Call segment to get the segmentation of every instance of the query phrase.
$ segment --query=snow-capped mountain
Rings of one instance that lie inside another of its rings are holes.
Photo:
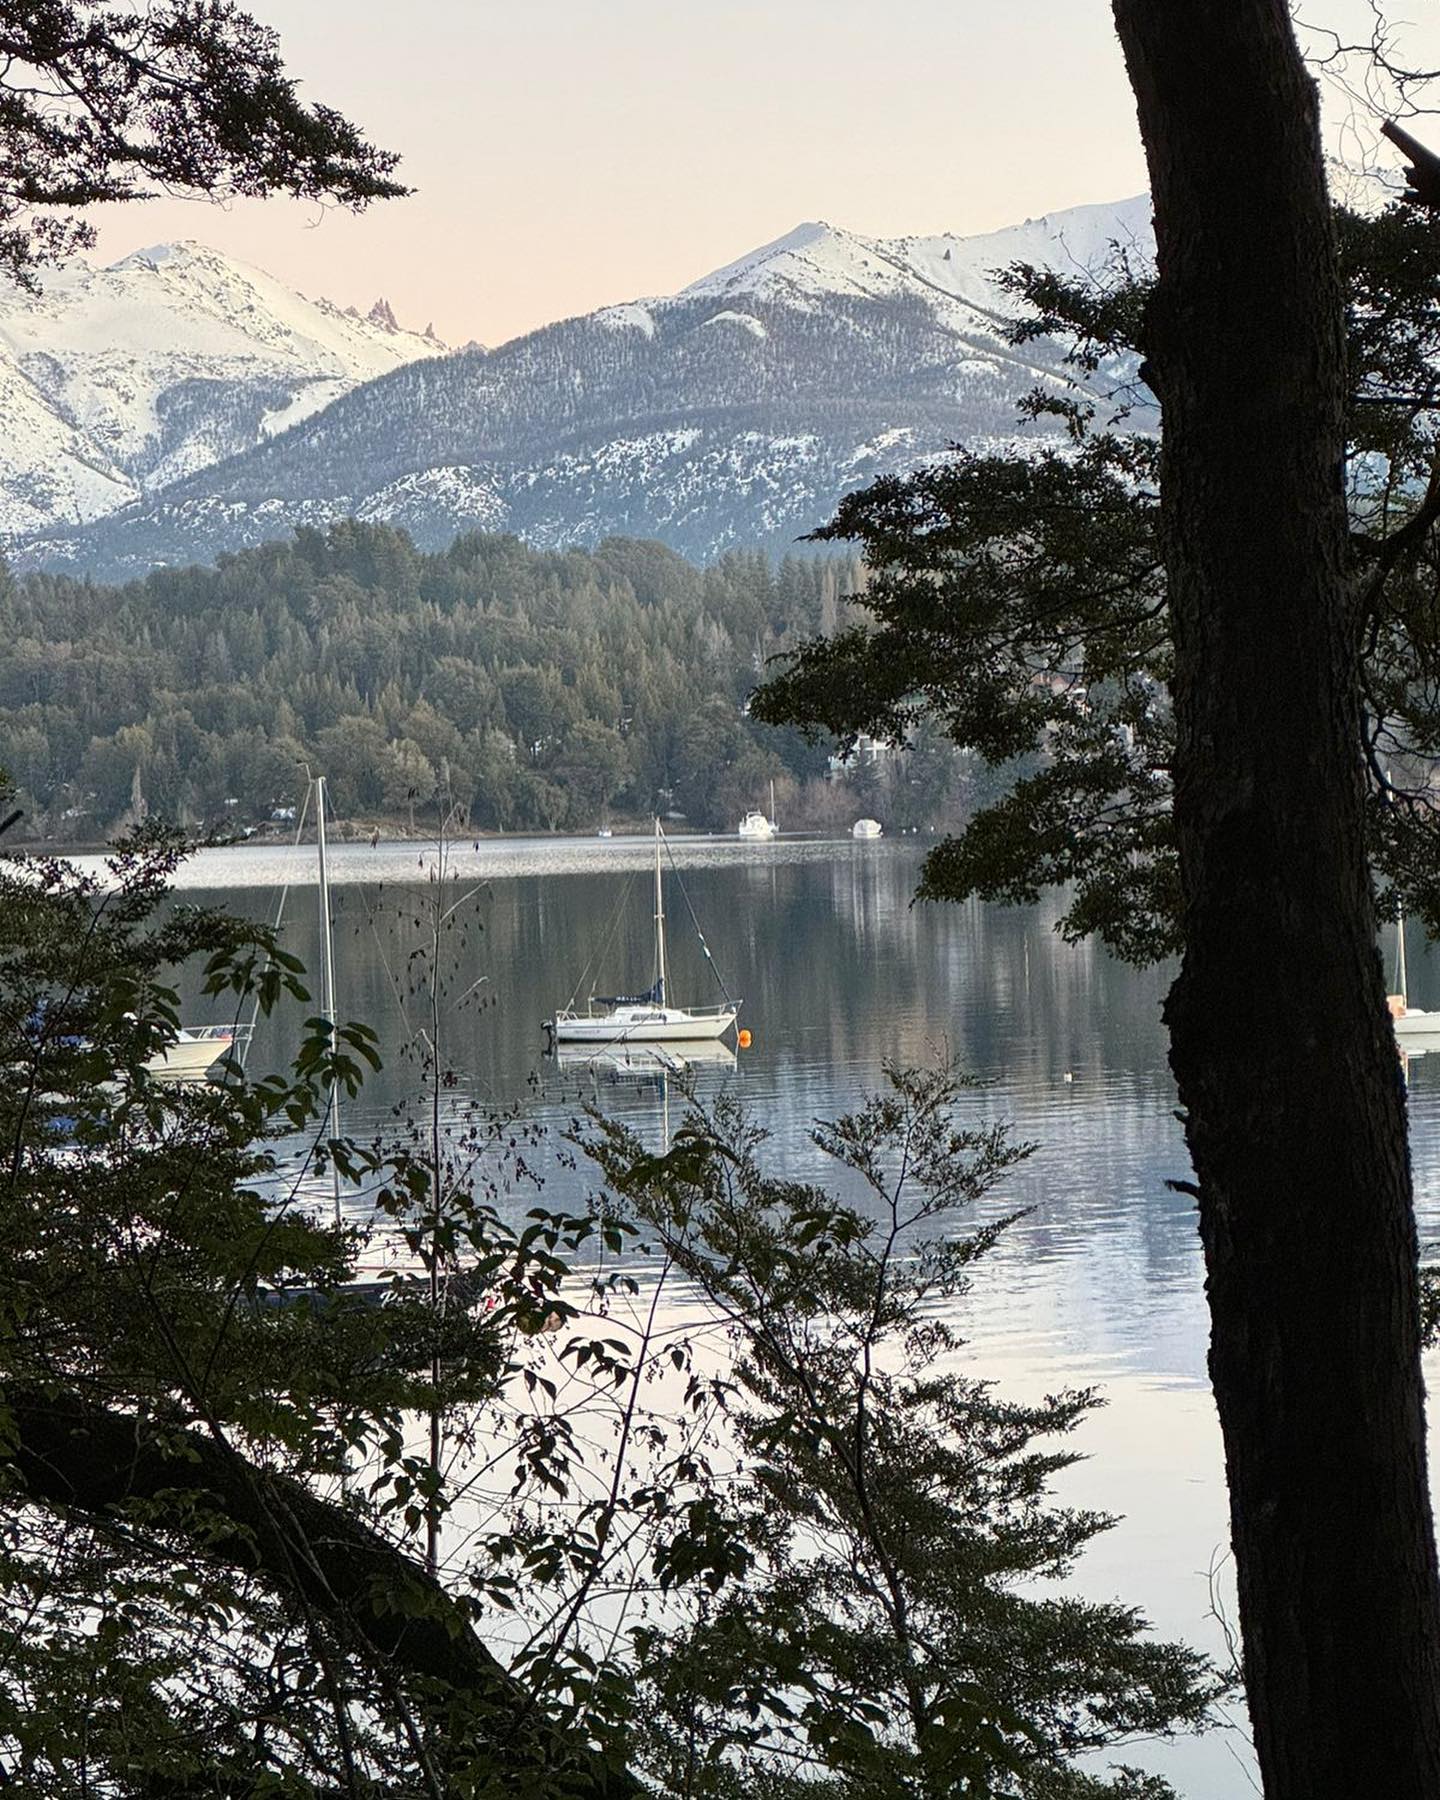
[[[1040,382],[1060,380],[1054,346],[1006,344],[1000,323],[1013,308],[991,273],[1019,261],[1077,272],[1101,269],[1115,244],[1149,255],[1149,202],[1144,196],[1115,204],[1083,207],[981,237],[874,239],[811,223],[665,298],[624,304],[545,327],[498,348],[406,363],[232,459],[184,476],[87,528],[36,532],[12,550],[20,565],[72,566],[113,578],[221,553],[344,516],[396,522],[431,547],[466,529],[508,529],[543,547],[595,540],[609,534],[655,537],[700,560],[737,545],[781,549],[825,520],[846,489],[943,453],[957,441],[979,448],[1017,440],[1016,398]]]
[[[1014,310],[994,281],[994,272],[1021,262],[1077,274],[1096,272],[1109,260],[1114,245],[1149,257],[1153,242],[1148,195],[1120,202],[1083,206],[983,235],[869,239],[818,221],[801,225],[787,235],[689,285],[683,295],[722,298],[740,294],[810,306],[833,294],[878,299],[921,293],[955,319],[978,315],[994,321]]]
[[[384,300],[364,318],[324,300],[310,301],[265,274],[198,244],[186,242],[137,252],[106,268],[79,264],[48,278],[42,296],[0,288],[0,413],[7,425],[0,442],[0,534],[7,536],[70,524],[84,524],[262,441],[323,407],[358,384],[420,357],[433,357],[445,349],[433,338],[400,329]]]

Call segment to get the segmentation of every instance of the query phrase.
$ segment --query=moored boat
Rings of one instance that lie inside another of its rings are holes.
[[[661,861],[663,835],[658,817],[655,821],[654,895],[655,899],[655,977],[649,989],[639,994],[592,996],[586,1012],[576,1011],[573,1003],[558,1010],[545,1025],[557,1044],[613,1045],[640,1042],[673,1042],[713,1040],[722,1037],[735,1023],[739,1005],[726,999],[723,1004],[699,1008],[676,1007],[668,1002],[663,879]],[[710,950],[701,942],[708,960]]]
[[[779,834],[778,817],[775,802],[775,789],[773,779],[770,784],[770,816],[758,809],[747,812],[739,823],[737,834],[740,838],[755,841],[772,839]]]
[[[1396,975],[1398,992],[1388,995],[1387,1002],[1397,1040],[1402,1042],[1422,1038],[1440,1038],[1440,1011],[1411,1007],[1408,1002],[1408,975],[1405,938],[1405,920],[1403,915],[1398,922]]]
[[[221,1058],[228,1056],[242,1030],[232,1025],[182,1026],[173,1042],[147,1060],[144,1066],[151,1075],[164,1078],[180,1079],[201,1077]]]

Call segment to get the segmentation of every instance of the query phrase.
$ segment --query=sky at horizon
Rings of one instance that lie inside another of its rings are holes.
[[[706,7],[655,0],[534,0],[506,7],[475,0],[415,0],[403,11],[383,0],[248,0],[255,15],[279,31],[289,66],[309,98],[337,106],[404,158],[400,174],[417,192],[358,216],[282,200],[217,206],[172,198],[95,212],[103,262],[159,242],[193,237],[261,267],[305,293],[366,308],[382,294],[409,327],[432,325],[448,343],[498,343],[550,320],[677,288],[814,218],[871,235],[984,232],[1081,203],[1118,200],[1147,184],[1134,108],[1105,0],[899,0],[884,10],[865,0],[718,0]],[[1363,0],[1332,0],[1332,15],[1364,8]]]
[[[194,237],[260,266],[306,293],[365,308],[380,294],[417,330],[431,322],[446,341],[497,343],[549,320],[676,288],[816,217],[871,235],[986,231],[1076,204],[1130,196],[1145,187],[1143,159],[1106,0],[1011,0],[1007,7],[953,0],[901,0],[886,11],[856,0],[720,0],[706,8],[647,0],[530,0],[523,6],[416,0],[403,10],[377,0],[248,0],[255,15],[275,28],[306,96],[338,106],[404,159],[400,175],[418,191],[357,217],[285,201],[212,204],[168,199],[95,212],[102,261],[173,238]]]

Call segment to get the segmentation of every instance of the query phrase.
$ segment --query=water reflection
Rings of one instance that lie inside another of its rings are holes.
[[[974,1094],[976,1116],[1006,1118],[1039,1149],[1010,1179],[1000,1203],[1031,1208],[973,1298],[974,1330],[996,1349],[1086,1373],[1124,1369],[1169,1381],[1202,1379],[1204,1324],[1195,1236],[1187,1202],[1164,1185],[1187,1170],[1159,1015],[1167,972],[1133,972],[1089,945],[1067,946],[1053,932],[1054,911],[912,905],[919,855],[910,845],[675,843],[691,897],[753,1045],[736,1056],[685,1055],[699,1098],[735,1088],[768,1126],[776,1169],[799,1180],[836,1180],[807,1134],[813,1120],[837,1116],[882,1079],[886,1060],[915,1064],[946,1055],[990,1085]],[[616,918],[607,966],[618,979],[651,963],[649,909],[622,905],[627,884],[646,877],[647,841],[618,840],[467,846],[457,860],[464,881],[484,876],[469,923],[446,940],[452,994],[471,989],[470,1001],[445,1015],[446,1058],[460,1071],[466,1096],[502,1105],[523,1097],[531,1116],[558,1137],[584,1101],[596,1100],[654,1140],[662,1073],[634,1054],[605,1062],[585,1052],[547,1059],[540,1024],[565,999]],[[340,1011],[378,1028],[387,1064],[349,1120],[363,1131],[404,1110],[417,1081],[412,1045],[429,1003],[415,987],[436,893],[427,861],[415,847],[340,847],[335,853],[333,907]],[[276,881],[290,881],[285,941],[313,967],[319,945],[308,851],[217,852],[192,864],[186,897],[269,917]],[[694,936],[673,920],[670,950],[674,991],[707,997],[712,979]],[[292,1054],[302,1026],[301,1010],[258,1023],[250,1067],[271,1068]],[[548,1196],[560,1205],[579,1201],[589,1177],[543,1146]]]
[[[1029,1208],[967,1297],[962,1325],[978,1362],[1010,1389],[1040,1393],[1074,1381],[1099,1381],[1110,1404],[1084,1435],[1093,1459],[1067,1476],[1069,1498],[1127,1515],[1079,1569],[1086,1590],[1139,1603],[1164,1630],[1217,1648],[1207,1570],[1225,1542],[1225,1501],[1217,1430],[1204,1379],[1206,1320],[1192,1202],[1166,1185],[1188,1171],[1159,1010],[1171,971],[1137,972],[1054,933],[1055,904],[1027,911],[911,904],[920,854],[912,846],[675,840],[673,850],[753,1046],[736,1057],[686,1060],[699,1099],[737,1091],[772,1132],[767,1154],[777,1173],[844,1186],[806,1135],[813,1120],[834,1117],[883,1079],[884,1062],[920,1063],[946,1053],[988,1085],[973,1096],[976,1117],[1007,1119],[1039,1149],[1009,1177],[997,1206]],[[546,1059],[540,1025],[573,988],[633,877],[646,878],[648,839],[484,845],[459,857],[462,877],[483,880],[455,992],[483,978],[480,998],[445,1019],[449,1056],[463,1073],[464,1100],[521,1100],[547,1136],[531,1153],[549,1205],[579,1204],[593,1181],[563,1154],[562,1135],[585,1102],[596,1102],[657,1145],[683,1109],[675,1072],[633,1046],[602,1058],[584,1049]],[[405,1109],[415,1087],[412,1006],[397,975],[423,940],[434,885],[417,848],[339,848],[333,858],[339,1010],[378,1027],[387,1064],[350,1122],[376,1128]],[[313,966],[318,947],[309,852],[224,852],[191,865],[187,896],[267,917],[279,881],[296,882],[287,914],[287,943]],[[1440,1054],[1411,1059],[1411,1132],[1422,1239],[1440,1240]],[[1233,1743],[1213,1740],[1159,1758],[1187,1794],[1225,1800],[1254,1792]],[[647,908],[622,911],[611,967],[644,971],[652,955]],[[301,1028],[297,1014],[260,1022],[251,1054],[253,1069],[272,1067],[292,1053]],[[708,994],[705,961],[677,919],[670,948],[676,992]],[[1418,1005],[1440,1005],[1440,967],[1417,956],[1412,986]]]
[[[601,1079],[652,1086],[658,1092],[661,1081],[678,1078],[683,1081],[692,1069],[703,1068],[734,1072],[738,1065],[737,1053],[722,1042],[673,1040],[663,1043],[632,1043],[621,1040],[609,1045],[559,1044],[550,1054],[557,1069],[572,1074],[578,1072]]]

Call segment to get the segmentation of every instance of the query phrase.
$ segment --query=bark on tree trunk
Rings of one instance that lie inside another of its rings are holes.
[[[1176,813],[1185,900],[1186,957],[1166,1010],[1197,1180],[1212,1326],[1210,1368],[1225,1441],[1247,1693],[1269,1800],[1434,1800],[1440,1793],[1440,1599],[1425,1458],[1414,1229],[1401,1072],[1387,1014],[1363,844],[1356,617],[1345,553],[1342,308],[1318,136],[1318,105],[1282,0],[1113,0],[1150,165],[1160,273],[1146,344],[1164,414],[1162,505],[1176,648]]]

